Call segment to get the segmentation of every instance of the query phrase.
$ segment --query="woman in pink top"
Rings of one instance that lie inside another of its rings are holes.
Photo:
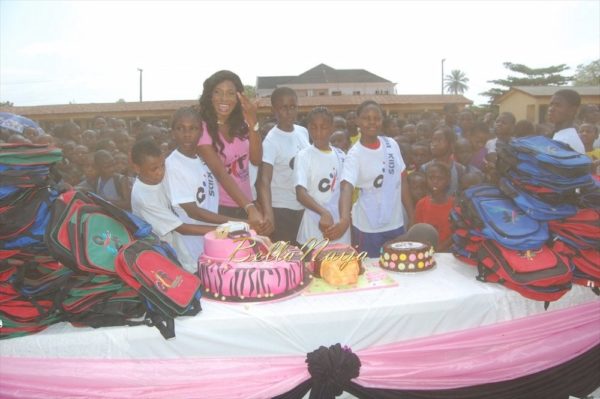
[[[236,218],[247,219],[252,227],[260,234],[264,229],[264,218],[253,202],[249,172],[249,163],[259,166],[262,158],[262,144],[257,125],[256,106],[243,93],[244,88],[239,77],[231,71],[222,70],[217,72],[205,80],[200,101],[201,112],[204,129],[198,143],[198,154],[204,160],[219,182],[219,213]]]

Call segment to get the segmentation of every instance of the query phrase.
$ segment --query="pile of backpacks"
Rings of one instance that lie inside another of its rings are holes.
[[[200,280],[182,268],[172,248],[153,234],[149,224],[93,194],[69,190],[60,193],[52,166],[63,159],[60,150],[42,145],[0,144],[0,316],[2,323],[0,338],[10,338],[41,331],[53,323],[67,321],[76,326],[100,327],[122,325],[144,325],[156,327],[165,338],[175,337],[174,318],[181,315],[196,315],[200,310]]]
[[[507,145],[499,146],[496,168],[500,176],[498,185],[477,185],[465,190],[457,199],[450,216],[453,227],[453,254],[464,262],[477,267],[479,281],[500,283],[528,298],[548,303],[562,297],[574,283],[590,287],[600,295],[600,187],[590,174],[591,159],[562,143],[539,135],[514,139]]]

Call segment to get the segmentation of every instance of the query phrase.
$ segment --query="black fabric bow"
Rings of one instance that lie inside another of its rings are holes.
[[[332,399],[341,394],[349,384],[351,379],[358,377],[361,363],[357,355],[353,353],[348,347],[342,347],[339,343],[327,348],[323,346],[307,355],[306,363],[308,364],[308,370],[312,378],[312,385],[309,399]]]

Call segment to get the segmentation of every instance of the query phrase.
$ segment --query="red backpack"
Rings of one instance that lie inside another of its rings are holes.
[[[479,251],[478,280],[486,282],[493,282],[502,284],[528,298],[546,302],[555,301],[562,297],[571,287],[572,273],[570,268],[559,255],[546,245],[537,250],[527,250],[523,251],[507,249],[491,239],[482,243]]]
[[[166,339],[175,337],[173,318],[182,315],[193,316],[201,310],[200,301],[200,278],[184,269],[163,242],[157,241],[153,242],[142,240],[136,240],[122,247],[119,252],[115,261],[115,271],[124,282],[134,289],[147,300],[148,311],[150,319]]]

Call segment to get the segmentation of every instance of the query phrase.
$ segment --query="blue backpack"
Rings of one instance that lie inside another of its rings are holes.
[[[522,189],[517,188],[511,181],[505,178],[501,178],[499,182],[499,187],[503,193],[512,199],[518,207],[526,213],[530,217],[537,220],[542,221],[556,220],[572,216],[577,213],[577,207],[570,204],[566,204],[553,205],[539,199]]]
[[[463,201],[467,201],[462,207],[474,222],[470,234],[497,241],[502,245],[510,249],[519,250],[537,249],[544,245],[549,238],[549,233],[547,223],[538,221],[530,217],[497,187],[489,185],[477,185],[469,188],[463,192]]]

